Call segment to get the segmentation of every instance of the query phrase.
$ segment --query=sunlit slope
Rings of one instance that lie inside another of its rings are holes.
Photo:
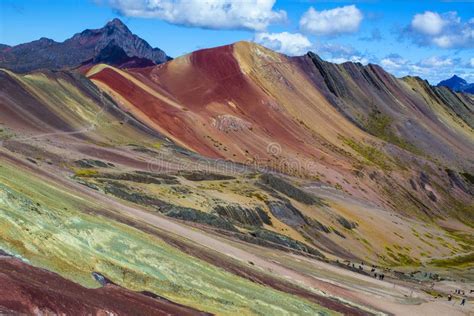
[[[317,180],[343,191],[406,214],[430,218],[434,215],[455,213],[465,219],[472,218],[470,182],[460,174],[472,175],[474,149],[473,132],[470,123],[472,119],[472,99],[430,87],[419,80],[396,79],[377,66],[371,65],[366,67],[352,63],[337,65],[321,61],[314,55],[290,58],[252,43],[240,42],[231,45],[197,51],[159,66],[139,69],[121,70],[101,64],[89,70],[87,75],[95,84],[113,97],[121,107],[152,128],[165,135],[178,144],[205,156],[226,159],[260,167],[266,167],[289,174]]]
[[[46,174],[40,175],[36,172],[32,173],[26,165],[2,159],[0,178],[0,249],[23,258],[33,265],[46,268],[86,287],[98,287],[99,283],[92,276],[93,272],[100,273],[123,287],[136,291],[148,291],[162,296],[175,302],[222,315],[279,314],[295,313],[314,314],[319,312],[329,315],[330,311],[304,299],[260,285],[231,274],[219,268],[185,254],[153,235],[101,215],[117,213],[117,209],[112,210],[105,201],[78,191],[71,190],[66,183],[61,184],[47,179]]]
[[[465,159],[474,155],[474,104],[470,96],[459,94],[445,88],[433,87],[419,78],[409,77],[398,79],[386,72],[380,67],[376,65],[363,66],[357,63],[345,63],[338,65],[323,61],[316,55],[311,53],[306,56],[294,58],[300,63],[300,68],[307,73],[326,97],[342,113],[364,130],[386,141],[420,155],[428,156],[466,168],[472,168],[472,159]]]
[[[59,72],[45,71],[22,75],[5,70],[0,70],[0,79],[2,83],[0,90],[0,108],[4,130],[12,139],[29,137],[34,138],[52,138],[60,136],[87,139],[97,143],[108,141],[119,143],[132,139],[146,139],[152,136],[158,136],[158,134],[136,120],[128,116],[106,95],[82,75],[69,72]]]
[[[385,311],[385,302],[379,294],[393,292],[399,304],[412,307],[420,302],[396,292],[392,285],[380,292],[358,278],[363,277],[383,287],[384,283],[340,263],[345,259],[408,272],[402,277],[414,279],[409,272],[421,270],[470,279],[473,227],[472,174],[469,170],[469,97],[436,90],[446,101],[419,105],[423,114],[418,117],[401,102],[393,111],[411,117],[439,142],[450,148],[465,161],[458,163],[447,156],[432,157],[392,127],[400,119],[376,115],[370,124],[347,111],[349,106],[321,86],[313,60],[308,57],[289,58],[248,42],[196,52],[157,67],[127,70],[101,65],[90,68],[86,76],[69,72],[36,72],[24,76],[2,71],[0,137],[0,250],[25,258],[26,262],[59,273],[61,277],[89,287],[99,287],[91,272],[97,272],[126,289],[150,292],[192,308],[220,314],[311,314],[328,309],[351,315],[365,313],[347,301],[374,308],[369,296]],[[429,94],[420,94],[422,82],[406,80],[395,83],[414,98],[428,98]],[[349,292],[332,283],[351,283]],[[371,111],[353,106],[369,119]],[[328,261],[329,273],[316,268]],[[387,278],[401,281],[398,274],[387,274]],[[466,149],[455,144],[466,140]]]
[[[88,75],[97,84],[118,97],[139,117],[145,117],[158,129],[177,142],[201,154],[244,162],[256,160],[264,165],[275,158],[268,146],[277,142],[279,154],[288,157],[301,155],[301,159],[319,160],[326,152],[314,143],[341,143],[339,135],[361,137],[364,133],[352,125],[327,102],[307,78],[294,67],[286,57],[253,44],[243,42],[233,45],[199,51],[176,59],[162,66],[137,70],[124,71],[102,66],[100,71],[93,68]]]

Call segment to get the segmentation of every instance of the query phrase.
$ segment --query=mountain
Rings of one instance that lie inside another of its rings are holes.
[[[474,93],[474,83],[467,83],[467,81],[455,75],[454,74],[451,78],[442,81],[437,84],[438,87],[443,86],[451,88],[453,91],[460,92]]]
[[[125,68],[146,67],[155,65],[155,63],[149,59],[145,58],[135,57],[137,56],[130,57],[119,44],[117,44],[115,40],[111,40],[93,59],[85,62],[84,65],[92,65],[102,63],[115,66],[121,68]]]
[[[149,64],[147,57],[129,56],[120,40],[111,40],[73,69],[54,70],[44,69],[25,74],[0,69],[0,260],[4,260],[3,279],[12,290],[0,298],[0,313],[25,312],[68,313],[81,301],[85,313],[103,312],[116,313],[138,303],[155,308],[180,309],[181,313],[242,314],[330,314],[361,315],[383,313],[409,315],[439,310],[442,314],[453,314],[455,306],[433,299],[428,288],[432,281],[443,296],[451,291],[440,278],[468,284],[472,281],[474,220],[474,96],[432,86],[418,77],[396,78],[379,66],[354,63],[332,64],[313,53],[291,58],[253,43],[244,42],[196,51],[159,65]],[[68,304],[43,304],[39,298],[51,297],[56,291]],[[371,265],[397,285],[374,279]],[[109,301],[120,297],[131,302],[114,310]],[[41,40],[45,47],[56,44]],[[26,272],[22,275],[14,274],[15,269]]]
[[[42,38],[36,41],[11,47],[0,47],[0,67],[12,70],[18,72],[26,72],[41,69],[54,69],[73,68],[85,63],[98,59],[105,48],[112,44],[122,49],[125,54],[131,58],[136,58],[147,59],[156,64],[159,64],[171,59],[163,51],[157,48],[152,48],[147,42],[135,35],[118,19],[114,19],[106,24],[102,29],[89,29],[77,34],[61,43],[46,38]]]
[[[198,51],[178,58],[159,67],[121,71],[101,65],[90,71],[88,77],[112,94],[119,95],[131,105],[128,109],[137,117],[145,117],[150,121],[149,125],[184,147],[210,157],[228,159],[240,162],[256,159],[278,164],[271,152],[267,152],[267,145],[276,142],[281,146],[283,156],[314,160],[321,164],[322,147],[328,142],[337,147],[347,147],[347,139],[354,138],[360,141],[369,134],[406,151],[423,152],[460,165],[471,164],[464,157],[474,149],[469,142],[474,122],[471,99],[459,97],[431,86],[421,79],[408,77],[400,80],[387,73],[380,66],[349,63],[340,65],[324,62],[312,53],[305,56],[290,58],[251,43],[241,42],[233,45]],[[436,106],[436,114],[431,103],[426,102],[427,95]],[[341,160],[347,160],[342,155],[334,153]],[[130,93],[130,85],[137,87]],[[444,123],[439,125],[439,114]]]

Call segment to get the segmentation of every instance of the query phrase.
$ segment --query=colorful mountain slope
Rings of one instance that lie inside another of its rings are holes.
[[[159,312],[166,306],[172,308],[220,314],[345,314],[358,315],[376,313],[409,314],[413,312],[457,314],[456,307],[439,302],[423,292],[438,276],[469,281],[472,277],[473,228],[473,164],[472,97],[441,88],[433,88],[417,78],[396,79],[378,67],[353,64],[335,65],[323,62],[313,55],[291,58],[244,41],[228,46],[199,51],[157,66],[121,69],[106,64],[85,64],[77,71],[41,71],[23,74],[0,70],[0,248],[22,260],[21,264],[6,260],[26,272],[22,277],[0,268],[0,277],[22,293],[31,293],[45,298],[56,292],[57,283],[72,289],[64,294],[67,302],[76,290],[94,311],[110,308],[93,302],[91,296],[102,294],[106,298],[124,295]],[[37,300],[25,301],[25,295],[12,295],[0,302],[0,311],[28,311],[37,306]],[[373,279],[367,265],[374,264],[396,285]],[[112,47],[104,61],[121,60],[124,54]],[[83,289],[101,287],[97,274],[117,285],[93,290]],[[37,307],[43,312],[65,310],[51,304]],[[36,271],[42,280],[52,280],[41,288],[30,271]],[[450,285],[439,283],[440,291],[447,294]],[[49,275],[35,266],[57,273]],[[347,266],[344,259],[358,264]],[[146,291],[148,299],[137,293]]]
[[[472,173],[474,145],[472,98],[456,95],[449,91],[431,87],[424,82],[415,78],[396,79],[376,66],[364,66],[350,63],[338,65],[323,62],[313,55],[289,58],[254,44],[242,42],[234,45],[199,51],[159,66],[140,69],[120,70],[107,66],[99,65],[89,70],[88,77],[140,120],[182,146],[209,157],[230,159],[237,162],[275,169],[289,174],[318,179],[336,186],[347,192],[393,208],[400,212],[424,216],[443,213],[454,197],[462,204],[470,205],[471,195],[456,185],[445,170],[448,166],[458,171],[451,173],[461,180],[460,172]],[[464,220],[472,220],[472,211],[459,211]],[[430,168],[429,181],[421,180],[424,168]],[[404,189],[413,182],[412,189]]]
[[[465,157],[469,157],[474,150],[473,132],[474,104],[471,98],[456,94],[451,91],[430,86],[428,83],[418,78],[409,77],[398,79],[384,71],[381,67],[374,65],[363,66],[359,64],[349,63],[338,65],[325,62],[313,54],[308,54],[314,64],[314,68],[305,63],[301,66],[310,73],[315,82],[337,108],[361,128],[386,141],[415,153],[428,155],[459,166],[472,167],[472,162],[466,162]],[[463,108],[462,113],[455,109]]]
[[[162,299],[157,299],[144,293],[136,293],[105,282],[104,287],[97,289],[88,289],[48,271],[33,267],[17,259],[0,255],[0,278],[2,286],[0,290],[0,305],[0,313],[7,315],[16,313],[29,314],[45,313],[58,314],[88,314],[97,315],[111,313],[117,315],[135,314],[140,315],[168,315],[172,314],[187,315],[204,315],[206,314]],[[46,288],[45,284],[50,284]]]

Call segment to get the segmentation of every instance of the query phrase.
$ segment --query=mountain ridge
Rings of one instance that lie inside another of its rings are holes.
[[[461,92],[474,94],[474,83],[469,83],[465,80],[457,75],[453,75],[451,78],[444,80],[440,81],[437,85],[438,87],[443,86],[447,87],[457,92]]]
[[[172,59],[159,48],[152,48],[147,42],[131,32],[125,24],[118,19],[113,19],[100,29],[88,29],[76,34],[62,42],[58,42],[44,37],[34,41],[17,45],[12,47],[8,46],[0,50],[0,67],[12,70],[18,72],[27,72],[40,69],[53,69],[74,68],[89,61],[93,61],[102,50],[113,41],[119,47],[131,58],[135,57],[147,59],[156,64],[162,63]]]
[[[182,309],[215,314],[328,314],[332,311],[353,315],[378,314],[429,314],[433,309],[447,315],[457,308],[432,296],[431,284],[445,278],[467,285],[473,278],[474,224],[474,96],[435,86],[418,77],[396,78],[379,66],[348,62],[341,64],[328,63],[313,53],[291,58],[249,41],[196,51],[158,65],[143,57],[130,57],[114,37],[77,68],[56,70],[40,69],[25,73],[0,69],[0,258],[11,255],[25,260],[24,272],[36,266],[59,274],[48,276],[41,288],[30,288],[41,297],[61,287],[65,279],[88,288],[117,286],[130,294],[131,304],[146,294]],[[0,311],[27,306],[24,311],[51,312],[20,286],[37,281],[36,277],[12,278],[12,296],[19,292],[23,297],[0,297]],[[452,283],[439,282],[435,295],[452,293]],[[74,41],[91,38],[92,30],[76,34]],[[92,298],[82,291],[83,296],[70,295],[80,304]],[[67,314],[75,314],[70,306],[50,306]],[[126,33],[130,30],[112,23],[112,32]],[[57,44],[43,37],[38,44],[48,47]],[[383,277],[398,284],[383,283]]]

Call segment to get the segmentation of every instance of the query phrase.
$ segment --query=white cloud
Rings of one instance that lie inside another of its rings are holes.
[[[431,57],[421,60],[419,64],[422,66],[427,67],[434,67],[438,68],[439,67],[443,67],[452,66],[453,64],[453,60],[450,58],[445,58],[434,56],[432,57]]]
[[[287,18],[286,12],[282,10],[272,10],[276,0],[242,0],[238,1],[228,0],[102,0],[125,16],[151,18],[157,18],[173,24],[214,29],[244,29],[260,31],[264,31],[269,24],[284,22]]]
[[[369,61],[366,57],[355,55],[347,57],[348,58],[342,57],[332,58],[328,60],[328,61],[339,64],[343,63],[348,62],[360,63],[366,65],[370,62]]]
[[[254,40],[255,42],[274,50],[288,55],[302,55],[308,52],[312,45],[308,38],[303,35],[298,33],[293,33],[283,32],[281,33],[256,33]]]
[[[347,33],[352,33],[357,31],[363,18],[361,11],[354,5],[350,5],[329,10],[317,11],[312,7],[304,13],[299,22],[301,30],[308,33],[319,35],[335,35]]]
[[[435,35],[439,34],[442,30],[443,26],[445,25],[445,21],[443,19],[438,13],[429,11],[425,11],[424,13],[415,15],[412,20],[411,25],[413,29],[421,33],[429,35]]]
[[[455,11],[448,12],[441,14],[427,10],[426,12],[415,15],[412,20],[410,26],[407,27],[403,35],[408,35],[416,43],[420,45],[431,45],[446,49],[453,48],[470,48],[474,47],[474,19],[471,18],[468,22],[464,23]]]
[[[313,45],[314,51],[324,59],[331,62],[335,63],[354,62],[358,62],[364,64],[368,64],[369,60],[366,55],[358,51],[353,47],[349,45],[345,45],[336,43],[331,43],[325,42],[323,43],[317,43]]]
[[[433,84],[435,84],[442,80],[449,78],[454,74],[462,75],[464,77],[468,77],[467,71],[468,64],[459,58],[455,58],[444,56],[433,56],[422,59],[417,62],[410,61],[397,54],[391,54],[381,59],[378,63],[386,70],[398,77],[409,76],[418,76],[428,80]]]
[[[381,60],[380,63],[383,68],[389,69],[400,68],[401,66],[389,58],[385,58]]]

